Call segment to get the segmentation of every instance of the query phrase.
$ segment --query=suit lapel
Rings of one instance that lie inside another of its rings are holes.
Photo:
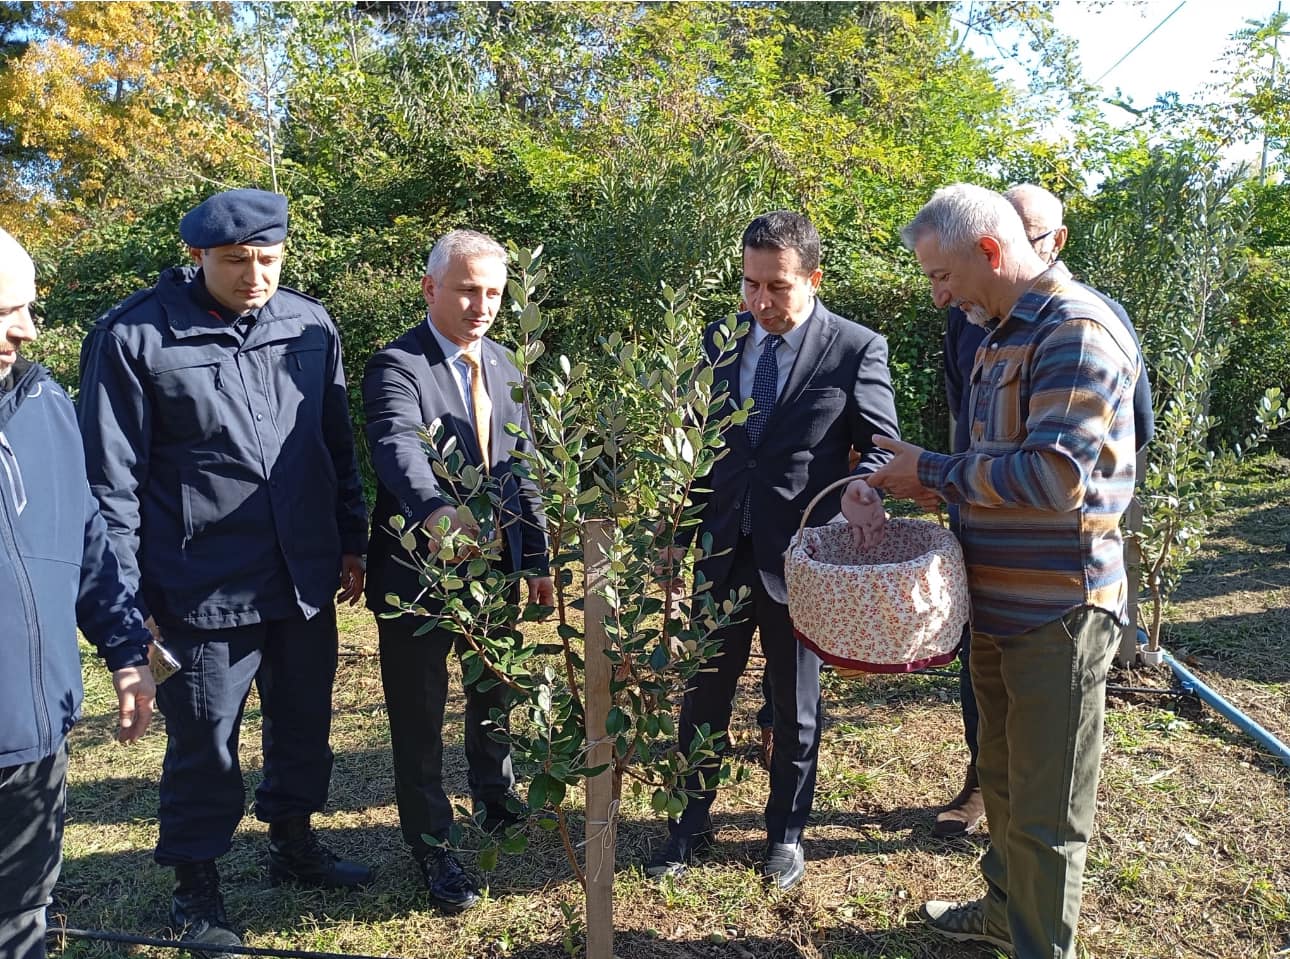
[[[728,390],[729,396],[728,401],[729,411],[733,412],[739,408],[742,402],[741,374],[743,358],[746,347],[752,340],[756,323],[751,313],[739,313],[737,317],[737,323],[747,322],[748,330],[736,339],[733,354],[733,359],[717,372],[718,377],[724,375],[729,386]]]
[[[468,462],[478,465],[484,461],[471,425],[470,415],[461,396],[456,372],[452,369],[437,339],[428,327],[427,322],[423,322],[417,329],[427,363],[430,382],[441,398],[440,407],[450,415],[441,417],[445,430],[451,430],[457,441],[458,446],[465,454]]]
[[[810,382],[823,359],[838,334],[833,318],[817,299],[811,316],[806,325],[803,339],[788,379],[771,414],[772,419],[781,408],[793,403]]]

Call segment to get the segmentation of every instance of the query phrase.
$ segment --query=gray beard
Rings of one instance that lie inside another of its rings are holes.
[[[969,309],[964,311],[965,316],[970,323],[979,327],[984,327],[988,326],[992,319],[984,308],[978,306],[974,306]]]

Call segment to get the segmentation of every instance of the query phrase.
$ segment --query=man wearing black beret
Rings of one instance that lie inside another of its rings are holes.
[[[252,682],[258,687],[263,719],[264,776],[255,793],[255,815],[269,825],[270,875],[317,886],[350,887],[371,880],[370,869],[338,858],[320,843],[309,821],[325,804],[332,764],[329,740],[332,689],[337,661],[336,599],[354,604],[363,592],[367,521],[354,451],[338,333],[320,302],[279,285],[287,227],[286,197],[246,188],[213,195],[182,218],[179,231],[196,265],[164,271],[154,286],[129,298],[98,320],[82,348],[79,412],[90,479],[127,578],[137,589],[141,610],[182,666],[157,692],[169,736],[161,779],[157,862],[176,871],[171,920],[186,939],[218,947],[241,943],[225,915],[215,860],[227,851],[246,802],[237,751],[241,713]]]

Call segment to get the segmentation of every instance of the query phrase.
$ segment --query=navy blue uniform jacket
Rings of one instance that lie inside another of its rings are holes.
[[[228,628],[262,621],[264,610],[313,613],[334,601],[342,553],[365,553],[367,520],[355,458],[338,332],[319,302],[283,287],[262,307],[244,339],[224,319],[200,307],[191,292],[197,270],[178,267],[162,273],[155,287],[134,295],[98,321],[82,348],[79,411],[90,481],[131,582],[141,582],[141,606],[162,624],[182,623],[199,628]]]
[[[107,528],[85,478],[85,464],[72,401],[41,366],[20,364],[13,389],[0,394],[0,596],[4,611],[0,642],[0,768],[36,762],[54,753],[79,717],[83,691],[76,631],[78,625],[112,670],[145,664],[149,637],[110,545]]]
[[[744,425],[730,426],[723,435],[728,452],[715,463],[695,501],[705,500],[697,535],[712,534],[714,555],[702,560],[698,568],[710,582],[720,582],[731,565],[745,499],[751,497],[754,553],[764,586],[775,600],[786,603],[782,557],[809,501],[830,483],[848,475],[851,448],[861,453],[855,474],[862,477],[889,460],[891,454],[872,445],[873,433],[899,438],[886,339],[866,327],[830,312],[817,299],[792,370],[764,427],[759,445],[752,449]],[[748,336],[740,337],[734,361],[718,369],[716,379],[728,381],[731,410],[740,404],[740,359]],[[824,497],[807,524],[823,525],[839,512],[842,489]],[[705,332],[704,349],[709,363],[717,358],[714,323]],[[750,313],[740,314],[739,322],[756,323]]]
[[[376,353],[367,364],[362,386],[367,433],[377,484],[366,589],[368,607],[375,612],[392,612],[385,595],[390,592],[411,603],[423,589],[417,572],[404,565],[411,561],[389,524],[393,515],[403,515],[410,527],[418,525],[439,508],[453,501],[433,471],[419,435],[424,426],[438,418],[444,426],[444,438],[454,437],[468,465],[480,466],[483,457],[454,373],[427,322],[422,322]],[[505,535],[507,572],[526,571],[530,576],[547,575],[549,568],[545,517],[536,485],[529,479],[518,480],[511,472],[515,452],[528,450],[529,421],[522,405],[513,399],[510,384],[520,383],[521,375],[502,346],[486,338],[482,343],[481,367],[492,407],[490,475],[500,483],[500,522]],[[521,426],[524,435],[515,437],[505,429],[508,422]],[[427,609],[434,610],[434,604],[422,600]]]

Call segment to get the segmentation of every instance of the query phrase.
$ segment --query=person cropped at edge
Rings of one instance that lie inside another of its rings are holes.
[[[960,698],[965,740],[969,750],[969,763],[962,790],[946,805],[940,808],[932,831],[938,836],[960,836],[975,831],[984,819],[984,806],[976,773],[977,709],[970,676],[970,628],[965,627],[960,653]],[[957,306],[948,309],[944,348],[944,366],[947,400],[954,417],[953,453],[967,451],[971,418],[968,384],[979,346],[986,336],[986,327],[970,320]],[[1017,184],[1003,194],[1022,219],[1026,235],[1037,255],[1049,265],[1056,262],[1069,234],[1063,222],[1063,205],[1055,195],[1033,184]],[[1149,444],[1155,431],[1150,382],[1145,373],[1137,379],[1133,399],[1135,446],[1140,452]],[[1135,329],[1121,305],[1090,286],[1089,291],[1098,296],[1128,329],[1141,356],[1141,349]],[[958,523],[957,507],[950,506],[951,524],[957,531]]]
[[[76,632],[78,626],[108,664],[118,699],[119,740],[130,744],[144,734],[151,720],[155,684],[146,665],[149,636],[110,545],[106,526],[85,478],[84,458],[72,403],[45,368],[20,356],[18,350],[38,337],[29,306],[36,298],[34,265],[24,250],[6,231],[0,229],[0,588],[5,610],[0,636],[0,705],[0,944],[0,955],[10,959],[42,959],[45,955],[45,911],[61,867],[69,731],[80,716],[83,688]]]
[[[931,929],[952,939],[986,942],[1024,959],[1073,958],[1084,867],[1094,820],[1108,669],[1127,618],[1127,589],[1119,521],[1133,494],[1135,461],[1132,395],[1142,366],[1134,339],[1101,298],[1073,280],[1061,262],[1050,266],[1033,250],[1017,212],[1002,196],[980,187],[960,183],[937,191],[901,234],[929,279],[937,308],[956,304],[970,316],[993,317],[972,373],[970,445],[966,452],[941,455],[889,437],[874,437],[894,458],[870,476],[870,484],[893,495],[921,499],[933,493],[957,506],[972,607],[971,675],[980,714],[977,768],[992,840],[981,865],[988,891],[974,902],[928,901],[920,912]]]
[[[760,636],[773,706],[769,796],[765,808],[767,845],[761,868],[764,879],[781,890],[795,886],[806,872],[802,838],[812,809],[820,738],[820,658],[796,640],[788,615],[782,556],[808,502],[828,485],[852,473],[848,456],[854,448],[862,455],[844,497],[854,500],[856,536],[878,540],[886,524],[881,498],[860,479],[886,460],[887,454],[872,444],[872,435],[898,429],[885,339],[867,328],[828,311],[815,296],[822,277],[819,235],[805,215],[779,210],[752,220],[742,237],[743,295],[750,312],[739,315],[750,331],[739,339],[736,359],[726,368],[732,405],[752,397],[755,407],[745,424],[728,427],[723,437],[728,451],[711,469],[696,538],[712,537],[711,552],[696,564],[718,598],[745,586],[753,594],[738,623],[721,631],[721,651],[686,692],[680,714],[679,743],[686,750],[702,724],[723,735],[728,730],[732,700],[748,659],[754,627]],[[692,794],[679,820],[669,824],[669,837],[645,866],[649,876],[677,875],[714,843],[710,811],[715,795],[703,779],[714,771],[706,768],[687,777],[686,788]],[[835,514],[843,494],[837,490],[822,502],[823,516]],[[715,325],[704,334],[707,361],[716,359]]]
[[[515,475],[516,453],[528,450],[528,417],[510,390],[521,378],[506,349],[486,336],[498,313],[507,280],[507,252],[492,238],[472,230],[454,230],[439,239],[430,250],[421,284],[427,317],[371,357],[362,384],[367,434],[377,481],[366,604],[377,616],[382,674],[391,732],[397,804],[403,836],[417,862],[431,903],[445,912],[461,912],[480,901],[477,885],[448,850],[423,838],[447,839],[454,813],[442,781],[443,724],[448,688],[447,653],[466,648],[460,636],[437,624],[418,636],[429,620],[411,614],[389,617],[388,593],[423,606],[432,617],[441,608],[424,590],[391,520],[396,514],[430,534],[444,517],[453,529],[462,528],[446,483],[435,474],[420,437],[425,425],[438,419],[470,467],[483,467],[496,484],[503,573],[523,573],[530,601],[549,607],[554,601],[544,514],[535,482]],[[465,684],[464,744],[470,790],[486,831],[516,824],[527,805],[514,791],[515,778],[508,746],[489,735],[492,710],[509,711],[506,686]],[[510,434],[507,424],[521,426],[521,435]],[[500,628],[513,637],[514,622]],[[418,548],[429,550],[429,537]]]
[[[240,943],[224,912],[216,860],[227,852],[246,803],[237,747],[243,707],[252,682],[258,687],[263,717],[264,775],[255,796],[255,816],[269,824],[270,876],[318,886],[355,886],[371,879],[369,868],[339,859],[320,843],[309,820],[326,802],[333,758],[328,742],[338,646],[334,598],[355,603],[361,594],[367,526],[349,416],[338,331],[320,302],[279,285],[287,227],[286,197],[259,190],[231,190],[210,197],[181,218],[179,232],[196,265],[165,270],[153,287],[133,295],[97,321],[82,349],[79,411],[91,481],[130,582],[138,584],[140,604],[183,667],[157,691],[169,736],[161,777],[157,862],[176,871],[171,920],[187,939],[216,945]]]

